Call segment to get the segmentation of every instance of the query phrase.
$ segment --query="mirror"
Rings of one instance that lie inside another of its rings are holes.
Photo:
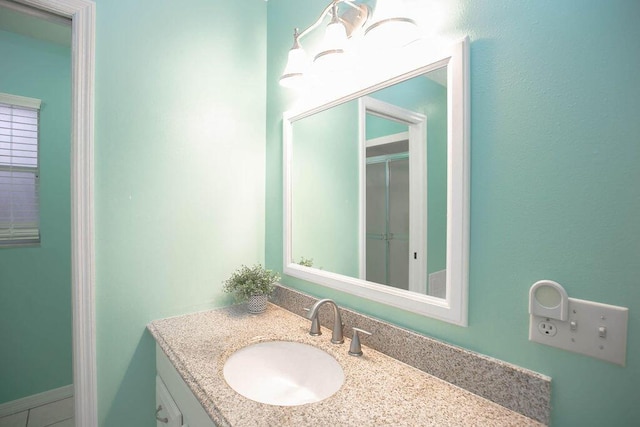
[[[466,325],[468,228],[468,38],[452,46],[446,56],[363,90],[316,108],[286,113],[284,117],[285,193],[284,273],[377,301],[460,325]]]

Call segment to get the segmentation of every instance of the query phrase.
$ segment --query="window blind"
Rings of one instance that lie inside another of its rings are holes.
[[[40,100],[4,94],[0,94],[0,245],[23,244],[36,243],[40,242],[39,219],[39,173],[38,150],[38,128]]]

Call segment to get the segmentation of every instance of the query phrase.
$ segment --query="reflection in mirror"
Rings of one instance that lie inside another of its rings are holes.
[[[358,296],[464,326],[467,322],[469,160],[468,147],[468,38],[450,47],[449,55],[377,84],[326,104],[285,113],[283,120],[284,164],[284,273]]]
[[[446,177],[447,111],[446,66],[302,119],[292,124],[292,262],[388,286],[441,298],[446,297]]]
[[[359,253],[358,232],[359,228],[358,197],[359,186],[358,159],[358,102],[354,100],[293,123],[294,146],[291,163],[292,185],[292,257],[290,261],[352,277],[359,277]]]
[[[365,279],[372,282],[409,290],[409,221],[410,217],[409,142],[407,125],[374,115],[368,110],[365,115],[366,138],[365,142],[366,162],[366,185],[365,200],[366,236]]]

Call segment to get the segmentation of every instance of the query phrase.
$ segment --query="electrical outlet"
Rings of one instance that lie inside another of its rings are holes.
[[[548,336],[555,336],[557,332],[557,329],[554,324],[549,319],[545,319],[545,320],[539,322],[538,325],[538,331],[542,334]]]
[[[530,315],[529,340],[547,345],[582,354],[624,366],[626,359],[626,350],[628,315],[628,308],[569,298],[568,311],[569,315],[567,321],[552,320],[548,318]]]

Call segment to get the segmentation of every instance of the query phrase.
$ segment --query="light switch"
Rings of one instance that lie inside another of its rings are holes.
[[[589,356],[624,366],[626,361],[627,326],[628,322],[628,308],[572,298],[568,298],[568,317],[567,321],[553,320],[554,334],[541,333],[539,324],[548,322],[550,319],[530,314],[529,340]]]
[[[601,338],[606,338],[606,327],[600,326],[598,329],[598,333]]]

